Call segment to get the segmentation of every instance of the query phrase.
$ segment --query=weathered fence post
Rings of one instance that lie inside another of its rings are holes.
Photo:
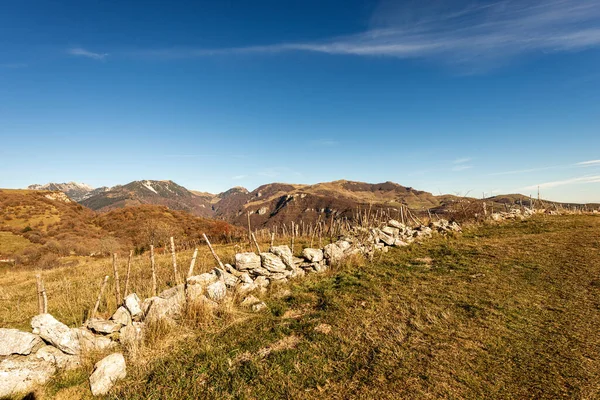
[[[125,284],[124,295],[125,297],[128,295],[129,287],[130,275],[132,260],[133,254],[133,250],[130,250],[128,261],[126,279]]]
[[[187,276],[188,278],[192,276],[193,276],[194,266],[195,266],[198,250],[198,248],[195,248],[190,265]]]
[[[218,256],[214,250],[211,244],[206,235],[206,234],[203,233],[203,236],[205,240],[208,245],[211,252],[213,256],[219,265],[222,270],[226,269]]]
[[[117,264],[117,254],[113,252],[113,268],[115,283],[115,292],[117,307],[121,304],[121,303],[120,283],[119,278]]]
[[[95,318],[95,316],[98,310],[103,294],[104,291],[108,281],[109,277],[107,274],[104,278],[102,283],[100,289],[96,302],[92,311],[89,319],[91,319]]]
[[[251,233],[251,237],[258,252],[260,255],[261,251],[259,245],[254,234],[255,233]]]
[[[177,264],[175,248],[174,239],[173,237],[170,237],[170,247],[171,251],[172,261],[174,276],[174,280],[176,284],[179,284],[180,282],[179,276],[177,268]]]
[[[43,296],[44,289],[41,277],[41,275],[37,273],[36,278],[37,291],[38,303],[38,314],[41,314],[45,313],[44,297]]]
[[[157,294],[157,285],[156,272],[155,263],[154,250],[154,246],[150,244],[150,257],[151,261],[152,281],[152,296],[156,296]]]

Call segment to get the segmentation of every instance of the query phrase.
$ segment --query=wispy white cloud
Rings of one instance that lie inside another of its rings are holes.
[[[98,53],[94,52],[81,48],[71,48],[67,50],[68,54],[85,57],[88,58],[97,60],[101,60],[105,59],[108,55],[108,53]]]
[[[455,159],[453,162],[453,164],[463,164],[468,162],[471,161],[471,158],[458,158],[460,159]]]
[[[591,160],[587,161],[579,162],[575,165],[584,166],[596,166],[596,165],[600,166],[600,160]]]
[[[240,180],[244,179],[249,176],[247,175],[237,175],[232,177],[233,180]]]
[[[454,165],[456,166],[452,167],[452,171],[463,171],[472,168],[472,166],[470,165],[458,164],[460,165]]]
[[[491,176],[521,174],[533,172],[543,171],[547,170],[563,168],[567,167],[569,166],[562,165],[560,166],[555,166],[539,167],[526,169],[514,170],[505,171],[493,173],[488,174]]]
[[[591,176],[587,175],[589,176],[576,177],[564,180],[547,182],[534,185],[528,186],[522,189],[530,190],[538,188],[551,188],[559,186],[569,185],[576,184],[581,184],[600,183],[600,175],[595,175]]]
[[[503,0],[490,4],[466,7],[459,10],[445,10],[427,6],[420,10],[395,8],[391,17],[364,32],[312,42],[299,42],[217,49],[189,49],[179,48],[144,51],[138,54],[157,57],[172,58],[198,57],[224,54],[271,53],[290,51],[303,51],[342,55],[371,56],[385,56],[401,58],[435,58],[458,64],[496,62],[524,53],[573,51],[600,46],[600,3],[596,0]],[[411,19],[406,15],[417,15]]]

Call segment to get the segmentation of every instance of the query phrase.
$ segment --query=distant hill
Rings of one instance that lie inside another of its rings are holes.
[[[208,234],[214,242],[235,240],[241,235],[241,231],[227,222],[198,217],[184,211],[172,210],[162,205],[139,205],[115,209],[99,214],[71,200],[61,191],[0,189],[0,259],[7,259],[17,258],[20,262],[41,267],[51,267],[55,257],[73,254],[81,255],[104,254],[116,251],[127,251],[134,248],[140,251],[152,243],[158,246],[164,245],[170,236],[174,236],[179,244],[199,243],[203,232]]]
[[[359,208],[386,209],[398,209],[401,205],[417,210],[440,206],[442,202],[435,196],[430,193],[403,186],[392,182],[374,184],[342,180],[312,185],[294,185],[278,183],[263,185],[251,192],[239,187],[218,195],[219,200],[213,204],[215,216],[239,225],[246,225],[249,212],[252,226],[257,227],[302,220],[311,223],[320,217],[329,219],[331,215],[338,217],[351,217]]]
[[[33,190],[60,191],[66,194],[71,199],[77,202],[80,202],[92,196],[103,192],[110,189],[107,187],[94,188],[84,183],[69,182],[67,183],[50,183],[42,185],[38,184],[31,185],[26,189]]]
[[[81,201],[81,204],[94,210],[104,212],[124,207],[135,206],[146,204],[161,205],[168,207],[169,209],[186,211],[197,216],[209,217],[213,215],[210,200],[213,198],[204,194],[200,195],[195,194],[182,186],[170,181],[142,180],[144,181],[134,181],[125,185],[116,186],[107,191],[89,197]]]
[[[370,183],[342,180],[311,185],[279,183],[272,183],[261,186],[252,191],[242,187],[235,187],[218,194],[190,190],[172,181],[142,180],[109,188],[101,188],[86,192],[90,188],[86,185],[72,183],[43,185],[62,191],[88,208],[102,213],[123,208],[144,205],[157,205],[166,207],[171,210],[184,211],[196,216],[223,220],[239,226],[247,226],[249,213],[252,226],[256,228],[302,220],[306,223],[311,223],[320,218],[325,219],[344,217],[352,218],[358,209],[384,210],[393,214],[399,210],[401,206],[407,207],[417,214],[427,215],[429,211],[438,214],[447,214],[457,207],[462,211],[465,201],[470,202],[476,199],[451,195],[436,195],[392,182]],[[518,194],[497,195],[486,199],[492,210],[504,209],[510,205],[530,205],[529,197]],[[541,204],[552,205],[559,203],[545,201]],[[37,189],[40,185],[31,185]]]

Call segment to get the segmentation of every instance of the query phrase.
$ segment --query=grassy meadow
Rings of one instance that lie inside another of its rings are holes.
[[[600,216],[557,216],[540,215],[525,221],[469,227],[461,235],[442,237],[377,255],[373,260],[352,259],[321,275],[313,275],[285,286],[271,287],[265,298],[270,310],[253,315],[229,303],[209,318],[197,310],[190,310],[179,327],[153,327],[139,356],[128,361],[128,375],[108,398],[123,399],[242,399],[287,398],[298,399],[499,398],[571,398],[592,399],[600,396]],[[43,273],[48,291],[50,312],[70,325],[78,325],[92,306],[103,275],[113,273],[110,259],[63,259],[67,265]],[[26,328],[30,317],[37,312],[34,271],[4,269],[0,274],[0,325]],[[90,398],[87,380],[89,370],[61,374],[38,393],[40,398]],[[149,293],[150,269],[146,254],[135,259],[132,277],[133,288],[145,298]],[[159,276],[162,287],[170,286],[172,278],[170,255],[159,256]],[[204,247],[197,263],[197,271],[209,270],[215,264]],[[236,250],[231,246],[219,246],[217,251],[227,263]],[[108,289],[104,312],[115,310],[113,288]],[[181,271],[186,271],[191,254],[183,253],[178,256]],[[125,260],[122,256],[120,274],[124,282]]]

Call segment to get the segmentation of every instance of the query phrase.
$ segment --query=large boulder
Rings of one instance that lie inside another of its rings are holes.
[[[25,394],[31,392],[36,386],[45,384],[56,373],[56,368],[54,364],[45,360],[28,357],[22,357],[15,359],[7,359],[0,361],[0,398],[12,397],[21,394]]]
[[[314,248],[305,248],[302,253],[303,257],[307,260],[311,262],[319,262],[323,260],[324,258],[323,250]]]
[[[31,333],[25,332],[15,329],[0,328],[0,356],[8,356],[13,354],[26,355],[30,354],[34,348],[43,343],[40,337]]]
[[[261,257],[254,253],[248,252],[244,253],[237,253],[235,256],[235,268],[242,271],[247,270],[253,270],[261,267]]]
[[[125,297],[124,302],[125,306],[131,315],[133,320],[137,321],[142,318],[143,314],[139,298],[136,293],[132,293]]]
[[[262,267],[272,273],[281,273],[287,270],[286,266],[283,262],[278,256],[274,254],[269,252],[270,253],[260,253],[260,258],[262,263]]]
[[[283,262],[287,268],[287,269],[291,270],[295,269],[294,257],[293,257],[291,249],[286,245],[277,246],[271,247],[269,251],[274,254],[278,256]]]
[[[31,324],[34,334],[38,334],[43,340],[50,343],[64,352],[68,354],[78,354],[81,350],[79,341],[76,334],[68,327],[64,324],[55,319],[51,314],[40,314],[32,318]]]
[[[121,353],[114,353],[95,363],[94,370],[89,379],[91,391],[94,396],[106,395],[111,389],[114,386],[115,382],[126,377],[126,365],[124,357]]]

